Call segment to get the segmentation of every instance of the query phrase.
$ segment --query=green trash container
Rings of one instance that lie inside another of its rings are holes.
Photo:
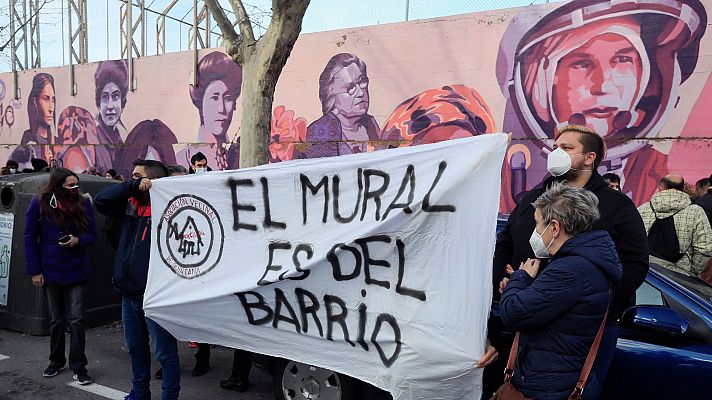
[[[32,197],[39,193],[49,180],[49,173],[31,173],[5,176],[0,177],[0,328],[36,335],[49,335],[49,315],[47,302],[42,289],[33,286],[25,270],[24,242],[25,214]],[[88,327],[103,325],[121,319],[121,296],[111,288],[112,269],[115,253],[105,229],[107,218],[95,211],[97,238],[96,242],[89,250],[91,270],[90,280],[87,285],[85,322]],[[106,186],[117,184],[117,181],[97,176],[80,175],[80,188],[83,193],[88,193],[93,197]]]

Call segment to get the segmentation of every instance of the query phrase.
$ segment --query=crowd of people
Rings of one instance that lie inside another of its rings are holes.
[[[671,270],[712,283],[712,177],[698,181],[693,189],[680,175],[665,175],[651,200],[637,207],[621,190],[620,178],[613,174],[600,175],[597,171],[607,151],[602,137],[584,126],[569,125],[559,130],[554,147],[547,160],[548,177],[522,197],[497,238],[492,268],[494,301],[499,301],[503,327],[519,332],[513,344],[491,336],[477,366],[484,369],[484,399],[507,386],[530,398],[566,399],[584,375],[587,399],[599,398],[619,335],[618,321],[624,311],[633,303],[635,292],[645,279],[651,261]],[[162,380],[163,399],[178,399],[181,381],[176,338],[144,314],[142,301],[146,285],[151,244],[151,222],[150,189],[154,180],[165,177],[208,172],[207,157],[199,152],[191,156],[189,169],[177,165],[168,167],[157,161],[136,159],[131,177],[125,179],[112,170],[105,171],[104,177],[121,181],[99,192],[93,199],[79,192],[79,175],[60,167],[52,167],[47,187],[31,201],[26,217],[25,247],[28,273],[35,285],[44,289],[51,312],[50,363],[42,375],[55,377],[67,362],[64,337],[67,326],[70,334],[69,366],[79,384],[91,384],[85,352],[84,295],[89,273],[88,247],[97,239],[93,210],[119,221],[112,284],[121,295],[124,336],[133,371],[132,390],[126,399],[150,399],[151,348],[161,367],[153,376]],[[219,383],[224,389],[242,392],[249,389],[250,353],[236,349],[231,377]],[[209,366],[211,344],[196,343],[194,377],[207,373]],[[17,173],[17,164],[9,160],[3,172]],[[35,171],[49,170],[49,166],[38,164]],[[509,360],[500,359],[499,354],[510,354]]]
[[[44,290],[50,308],[50,349],[49,364],[42,374],[48,378],[58,375],[68,362],[65,353],[65,331],[69,328],[70,342],[68,364],[80,386],[94,382],[88,372],[85,351],[85,294],[90,272],[87,250],[97,239],[93,209],[115,221],[119,221],[118,237],[111,284],[122,296],[122,318],[126,347],[130,356],[133,376],[131,393],[125,399],[150,399],[151,350],[161,366],[154,376],[162,381],[162,399],[178,399],[180,391],[180,368],[176,338],[159,325],[146,317],[143,310],[143,297],[147,281],[151,243],[151,211],[149,190],[153,180],[165,177],[205,172],[205,168],[200,166],[206,157],[199,153],[193,156],[194,160],[190,172],[181,166],[167,167],[158,161],[137,159],[130,179],[125,180],[109,169],[104,177],[121,181],[104,189],[92,199],[79,191],[79,175],[65,168],[55,167],[50,170],[49,181],[41,193],[33,198],[27,210],[25,236],[26,270],[34,285]],[[232,371],[229,378],[220,382],[220,386],[228,390],[243,392],[249,389],[250,353],[235,349]],[[209,370],[210,344],[199,343],[193,376],[203,375]],[[95,170],[88,170],[87,175],[98,175]]]

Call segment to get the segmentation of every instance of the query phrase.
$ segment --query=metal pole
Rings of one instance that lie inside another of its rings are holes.
[[[409,21],[409,5],[410,1],[408,0],[406,0],[406,6],[405,10],[406,10],[405,16],[405,20],[406,22]]]
[[[127,38],[126,37],[127,55],[127,61],[129,80],[129,87],[132,92],[134,91],[133,62],[133,48],[132,44],[133,40],[133,27],[132,12],[133,4],[130,0],[127,4],[127,16],[126,20],[127,26],[126,32]]]
[[[27,1],[23,0],[22,4],[23,8],[23,22],[24,24],[22,28],[24,34],[23,35],[25,39],[24,42],[25,52],[24,57],[25,61],[24,64],[25,68],[30,68],[29,59],[29,51],[28,46],[29,38],[27,34],[28,16],[27,11]]]
[[[197,76],[198,54],[197,42],[198,36],[198,31],[197,20],[198,16],[197,9],[197,0],[194,0],[193,13],[193,35],[192,39],[193,51],[193,64],[192,73],[190,79],[190,84],[197,85]]]
[[[67,4],[68,14],[68,41],[69,61],[70,83],[70,95],[73,96],[76,94],[75,90],[75,86],[74,65],[73,60],[74,56],[73,51],[72,23],[72,12],[71,8],[72,6],[72,2],[68,0]]]

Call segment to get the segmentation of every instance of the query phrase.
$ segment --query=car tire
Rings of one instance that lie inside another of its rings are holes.
[[[353,378],[330,370],[284,359],[277,359],[272,367],[273,391],[276,400],[307,400],[311,399],[328,400],[355,400],[357,383]]]

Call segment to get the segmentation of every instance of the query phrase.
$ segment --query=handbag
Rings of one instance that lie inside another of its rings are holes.
[[[514,371],[520,333],[517,332],[510,352],[505,372],[504,383],[491,398],[491,400],[532,400],[521,393],[511,382]],[[567,400],[579,400],[583,393],[585,385],[590,373],[596,357],[607,319],[610,305],[606,311],[594,341],[590,349],[575,387]]]

